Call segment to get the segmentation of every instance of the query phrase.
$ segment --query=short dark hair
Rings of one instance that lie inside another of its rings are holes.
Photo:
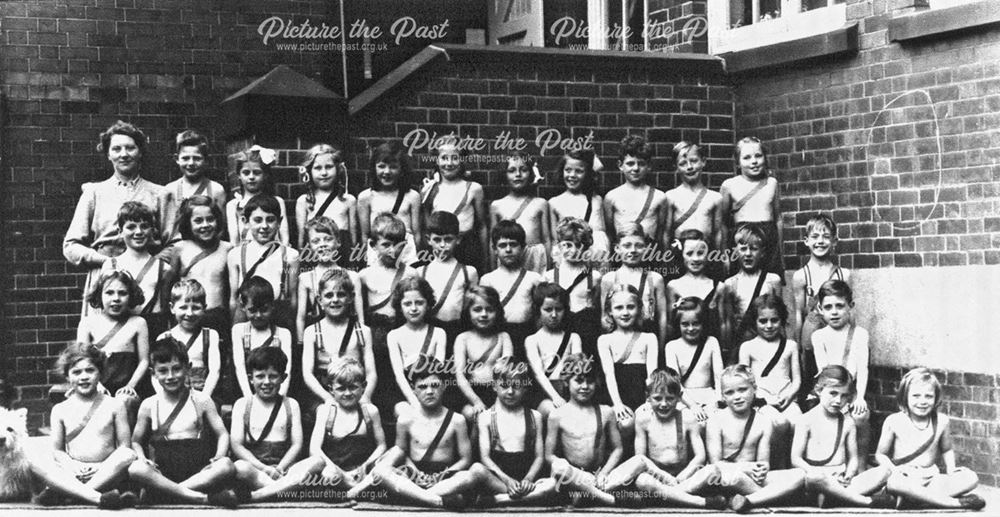
[[[273,368],[280,373],[285,373],[288,363],[288,357],[279,347],[271,346],[262,346],[252,350],[247,358],[247,372],[261,371]]]
[[[208,154],[208,141],[206,137],[197,131],[189,129],[181,132],[176,135],[175,142],[175,153],[179,154],[183,147],[197,147],[200,154],[207,158]]]
[[[833,279],[823,283],[817,292],[815,299],[820,303],[826,296],[836,296],[844,298],[849,304],[853,302],[853,292],[849,284],[843,280]]]
[[[407,377],[411,385],[414,385],[421,380],[433,376],[437,376],[443,383],[447,383],[450,376],[448,373],[447,366],[442,362],[431,356],[421,355],[416,362],[411,365],[407,370]]]
[[[95,365],[99,373],[103,373],[106,365],[106,356],[102,350],[93,344],[75,342],[68,345],[60,354],[56,362],[56,370],[66,378],[71,367],[81,360],[88,360]]]
[[[132,221],[145,222],[149,224],[153,229],[158,231],[158,216],[153,210],[143,203],[135,201],[127,201],[120,206],[117,216],[117,225],[120,229],[126,222]]]
[[[103,305],[102,294],[104,287],[108,282],[116,280],[122,282],[128,291],[129,299],[129,308],[132,309],[146,302],[143,292],[130,274],[122,270],[113,270],[101,274],[96,281],[87,296],[88,305],[96,309],[103,309]]]
[[[401,303],[405,293],[409,291],[418,291],[427,303],[428,311],[427,315],[430,316],[432,310],[436,303],[436,298],[433,289],[425,279],[419,276],[404,276],[399,282],[395,284],[392,294],[391,305],[394,310],[397,319],[401,317],[402,313]]]
[[[569,310],[569,293],[557,284],[553,282],[541,282],[534,287],[531,292],[531,297],[535,313],[537,312],[547,298],[551,298],[557,300],[562,303],[565,309]]]
[[[277,199],[270,195],[256,195],[249,200],[244,207],[243,212],[243,216],[249,219],[251,215],[255,210],[260,209],[266,213],[272,214],[281,217],[281,208]]]
[[[243,307],[258,307],[273,304],[275,300],[275,295],[272,285],[264,278],[258,276],[254,276],[244,281],[239,288],[238,293],[238,300]]]
[[[628,135],[621,140],[619,159],[624,160],[626,156],[634,156],[649,161],[653,155],[652,149],[645,137],[638,135]]]
[[[377,146],[372,153],[370,167],[370,181],[372,190],[377,191],[381,190],[383,187],[377,176],[376,167],[378,163],[385,163],[388,165],[397,165],[400,170],[397,182],[397,188],[404,193],[411,189],[411,169],[408,157],[404,148],[397,141],[388,141]]]
[[[523,227],[517,222],[510,220],[500,220],[494,227],[491,232],[491,242],[495,247],[499,240],[504,238],[514,240],[523,247],[526,242],[526,233]]]
[[[434,234],[441,235],[459,235],[459,222],[457,216],[451,212],[437,211],[430,214],[427,219],[427,226],[424,232],[428,235]]]
[[[189,363],[189,358],[184,344],[172,337],[166,336],[154,342],[150,349],[149,360],[151,365],[168,363],[176,359],[181,364],[187,366]]]

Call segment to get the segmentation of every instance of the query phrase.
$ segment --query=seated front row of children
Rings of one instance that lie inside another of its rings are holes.
[[[254,501],[309,496],[307,487],[322,485],[318,500],[368,499],[377,488],[393,501],[448,508],[568,501],[575,505],[676,506],[742,511],[791,499],[797,493],[816,494],[842,505],[888,507],[898,505],[896,497],[932,507],[982,509],[984,501],[969,492],[978,484],[975,473],[955,466],[946,416],[938,413],[942,387],[927,369],[914,369],[902,379],[898,396],[901,412],[886,419],[876,457],[880,466],[864,471],[857,452],[857,427],[843,414],[854,394],[854,381],[844,366],[828,365],[818,375],[814,389],[820,404],[795,422],[791,470],[772,470],[770,462],[774,421],[756,408],[756,378],[748,366],[732,365],[721,374],[720,389],[726,408],[711,415],[703,431],[694,412],[677,406],[684,394],[679,374],[670,368],[652,371],[646,383],[646,403],[635,412],[634,456],[626,459],[614,409],[595,400],[602,379],[589,356],[574,352],[561,357],[559,381],[566,402],[551,408],[546,419],[528,405],[534,377],[526,363],[504,356],[491,368],[496,402],[475,418],[478,440],[470,440],[466,420],[443,404],[445,388],[454,380],[440,360],[422,354],[406,372],[416,406],[399,415],[395,446],[387,451],[379,410],[361,399],[367,385],[364,370],[355,358],[337,358],[328,367],[332,400],[318,407],[306,459],[301,459],[304,440],[299,405],[280,394],[289,358],[277,347],[258,347],[249,354],[247,369],[253,393],[236,402],[230,435],[209,398],[188,386],[189,361],[184,345],[170,337],[155,343],[149,356],[154,380],[163,389],[141,402],[135,432],[129,437],[123,405],[100,389],[98,381],[106,360],[94,345],[70,345],[59,360],[72,389],[66,401],[53,408],[54,459],[36,458],[32,470],[49,487],[35,498],[41,504],[60,504],[66,496],[113,508],[172,501],[232,507]],[[943,459],[945,474],[934,465]],[[138,498],[129,488],[142,488]]]

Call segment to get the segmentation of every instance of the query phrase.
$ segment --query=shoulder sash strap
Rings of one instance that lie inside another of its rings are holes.
[[[637,216],[633,222],[639,224],[646,216],[651,206],[654,196],[655,190],[653,186],[649,184],[648,188],[648,192],[644,204],[641,209]]]
[[[459,202],[456,206],[453,213],[457,216],[465,209],[468,202],[468,199],[471,188],[471,182],[466,181],[467,185],[463,196]]]
[[[675,415],[676,451],[679,458],[687,459],[687,445],[684,434],[683,427],[683,414],[678,410]],[[680,454],[683,449],[684,454]]]
[[[465,271],[465,267],[461,262],[456,262],[455,268],[453,270],[438,299],[430,312],[432,315],[437,313],[441,308],[449,295],[455,281],[460,270]],[[426,279],[426,274],[429,264],[424,268],[423,275]]]
[[[842,364],[846,367],[850,352],[856,326],[852,324],[849,327],[849,328],[845,343],[843,354],[843,359]]]
[[[641,302],[647,282],[648,272],[646,269],[643,269],[640,276],[639,284],[637,287],[639,299]]]
[[[334,424],[338,411],[336,403],[332,403],[328,405],[330,407],[325,426],[326,434],[332,437],[332,433]]]
[[[558,350],[548,366],[545,369],[547,374],[551,374],[554,369],[562,359],[563,355],[568,347],[572,333],[569,329],[564,331]]]
[[[510,302],[516,293],[524,278],[526,274],[526,270],[522,269],[508,291],[505,295],[501,301],[501,306],[504,307]]]
[[[574,288],[583,281],[587,279],[588,286],[588,290],[592,289],[592,284],[593,280],[590,268],[587,268],[579,274],[577,276],[566,290],[567,293],[571,293]],[[554,277],[555,283],[558,284],[558,266],[555,270]]]
[[[807,262],[803,267],[805,279],[806,289],[807,298],[813,298],[815,295],[815,291],[812,286],[812,279],[811,270]]]
[[[784,352],[786,346],[787,338],[782,335],[777,349],[769,361],[765,366],[761,373],[761,377],[767,377],[779,361]]]
[[[276,328],[273,326],[269,328],[271,332],[267,339],[261,344],[261,347],[267,347],[272,345],[275,340],[276,332]],[[280,341],[278,344],[280,345]]]
[[[434,328],[432,325],[427,325],[427,329],[423,344],[422,345],[420,350],[419,355],[426,356],[432,340]]]
[[[190,398],[190,390],[186,390],[180,398],[167,417],[151,435],[151,440],[159,440],[165,438],[167,435],[171,426],[178,416],[180,412],[187,403]]]
[[[674,222],[674,228],[678,228],[694,214],[706,195],[708,190],[707,187],[701,190],[696,196],[694,200],[684,213],[679,216]]]
[[[406,193],[403,188],[397,188],[397,195],[391,211],[395,215],[397,215],[400,209]]]
[[[696,348],[691,362],[686,370],[681,377],[681,384],[683,385],[688,379],[697,365],[703,353],[707,340],[703,338],[699,342]]]
[[[310,220],[314,220],[319,217],[323,216],[327,209],[337,197],[332,191],[320,206],[318,210],[314,214]]]
[[[279,400],[276,401],[271,411],[268,419],[263,429],[257,438],[253,437],[250,430],[250,413],[253,403],[253,397],[248,398],[247,406],[244,415],[244,426],[246,439],[249,445],[254,445],[259,443],[265,439],[271,431],[281,408],[287,404],[287,400],[283,397],[279,395]]]
[[[189,338],[185,344],[185,349],[189,354],[193,344],[202,333],[200,332],[194,332]]]
[[[159,260],[157,278],[156,284],[150,300],[149,299],[140,313],[144,315],[151,314],[153,309],[156,305],[160,296],[160,293],[162,285],[162,280],[164,264],[163,260]]]
[[[594,404],[594,408],[596,424],[596,438],[594,442],[593,459],[598,464],[593,466],[597,469],[603,460],[604,452],[604,425],[600,407],[600,404]]]
[[[427,212],[434,212],[434,202],[436,198],[440,188],[440,182],[434,182],[430,189],[425,196],[422,201],[424,208]]]
[[[642,334],[641,332],[635,332],[627,344],[621,356],[614,360],[614,364],[622,364],[630,356],[633,349],[636,343]]]
[[[590,218],[592,213],[592,207],[593,201],[591,197],[584,195],[587,201],[587,205],[584,216],[583,221],[589,223]]]
[[[748,329],[752,323],[748,319],[751,307],[755,299],[760,295],[767,276],[767,271],[761,270],[758,277],[752,296],[749,301],[747,308],[740,321],[740,333]]]
[[[314,351],[325,351],[325,346],[320,324],[322,320],[317,322],[313,324],[314,334],[314,340],[313,344],[314,348]]]
[[[250,268],[245,270],[242,281],[244,282],[253,276],[258,268],[268,257],[274,253],[280,245],[277,241],[276,241],[269,244],[254,264]],[[246,262],[246,255],[247,243],[243,243],[241,251],[241,263],[245,268]],[[276,293],[276,298],[281,294]]]
[[[896,466],[905,465],[925,452],[934,444],[937,439],[937,422],[938,424],[936,413],[931,414],[932,433],[929,439],[922,444],[914,451],[900,458],[891,460]]]
[[[436,450],[448,429],[450,425],[453,415],[453,411],[449,409],[446,414],[442,423],[437,433],[421,458],[418,463],[421,463],[432,460],[433,454]]]
[[[736,460],[743,448],[750,433],[750,431],[754,422],[757,410],[752,408],[750,414],[744,427],[743,434],[738,448],[731,454],[722,459],[727,462],[732,462]]]
[[[391,282],[389,292],[387,296],[379,302],[369,306],[369,311],[374,312],[379,310],[390,302],[393,296],[392,287],[399,282],[403,274],[406,265],[399,264]]]
[[[822,460],[812,460],[803,456],[803,460],[811,466],[823,466],[828,464],[834,458],[840,447],[844,424],[844,415],[840,412],[837,416],[838,420],[837,425],[837,431],[834,446],[829,456]]]
[[[731,210],[733,212],[739,212],[746,203],[766,186],[768,182],[768,178],[766,176],[763,180],[758,180],[750,190],[740,199],[733,203]]]
[[[204,259],[216,252],[218,249],[218,244],[212,248],[204,249],[197,254],[186,267],[181,270],[180,278],[185,278],[189,275],[194,266]]]
[[[525,422],[525,429],[524,452],[532,453],[534,451],[535,443],[535,435],[536,427],[534,418],[532,414],[532,410],[528,407],[523,407]]]
[[[704,298],[702,303],[705,308],[709,308],[716,294],[719,281],[717,280],[713,280],[713,285],[712,289],[708,292]]]
[[[67,444],[77,437],[88,425],[94,415],[104,399],[104,395],[100,392],[98,393],[88,410],[76,427],[66,432],[64,436],[64,442]]]
[[[142,267],[134,279],[137,285],[141,283],[145,276],[152,267],[158,258],[153,254]]]
[[[346,352],[348,346],[356,325],[356,322],[354,318],[350,318],[348,324],[346,328],[338,350],[338,357],[343,357]]]
[[[98,348],[102,348],[108,344],[109,341],[123,329],[125,325],[127,320],[125,321],[117,321],[113,327],[100,340],[93,344]]]
[[[202,337],[202,360],[204,365],[207,370],[209,366],[209,355],[208,351],[210,344],[210,333],[208,328],[203,328],[201,333]]]
[[[470,362],[470,366],[472,365],[481,364],[495,351],[499,342],[499,333],[493,336],[490,344],[487,348],[481,355],[478,359]]]
[[[524,200],[521,203],[515,211],[510,220],[516,222],[523,213],[533,199],[529,197]]]
[[[495,404],[490,410],[490,420],[489,429],[490,451],[498,450],[499,445],[499,434],[497,422],[497,407]]]

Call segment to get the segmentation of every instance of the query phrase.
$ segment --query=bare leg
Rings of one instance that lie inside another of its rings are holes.
[[[101,493],[95,489],[81,482],[70,472],[63,468],[48,455],[42,454],[29,454],[29,466],[31,473],[47,486],[59,492],[82,500],[95,505],[100,501]]]
[[[949,474],[941,474],[934,477],[929,483],[925,483],[920,477],[907,475],[900,472],[894,472],[889,478],[886,485],[889,492],[931,506],[941,508],[963,508],[961,501],[957,497],[973,489],[978,483],[978,476],[973,472],[967,469],[961,469]]]
[[[649,465],[650,461],[646,456],[633,456],[620,464],[611,471],[608,476],[606,490],[610,491],[625,486],[633,482],[640,474],[650,471]]]
[[[461,471],[450,477],[441,481],[428,489],[431,493],[443,496],[462,493],[475,488],[483,483],[486,478],[489,474],[485,467],[478,463],[474,463],[468,470]]]
[[[577,468],[569,464],[565,459],[557,458],[552,464],[551,468],[552,476],[560,487],[560,490],[573,490],[581,492],[583,496],[608,506],[613,506],[615,503],[615,497],[601,490],[596,487],[596,479],[594,475]]]
[[[843,486],[834,476],[821,470],[814,470],[807,473],[806,478],[807,485],[811,487],[821,494],[831,496],[852,506],[866,507],[871,504],[871,498],[854,489],[853,486],[847,487]]]
[[[669,485],[662,482],[653,476],[647,473],[641,473],[636,480],[636,486],[641,490],[664,501],[672,504],[698,508],[707,508],[706,498],[689,493],[684,490],[681,485]]]
[[[198,491],[205,491],[234,477],[236,472],[233,463],[228,457],[224,457],[209,464],[208,467],[200,471],[188,479],[179,484],[183,486]]]
[[[139,460],[134,462],[130,465],[128,470],[130,478],[134,480],[142,486],[170,496],[181,501],[198,504],[205,504],[209,501],[207,495],[169,480],[145,461]]]
[[[251,500],[255,502],[267,500],[282,492],[293,488],[300,485],[308,476],[320,474],[325,466],[325,462],[322,458],[316,457],[311,457],[294,464],[289,468],[287,474],[278,480],[268,480],[272,482],[255,489],[251,492]],[[237,476],[239,476],[239,462],[237,462]]]
[[[111,483],[120,478],[126,473],[129,466],[137,458],[133,450],[123,446],[117,449],[102,462],[94,475],[86,484],[90,487],[96,490],[102,490],[108,487]]]
[[[544,478],[535,482],[534,489],[527,495],[518,499],[512,499],[507,495],[505,487],[503,493],[495,495],[496,504],[501,506],[522,505],[539,502],[552,497],[556,491],[556,481],[552,478]]]
[[[700,493],[708,487],[720,484],[721,474],[717,466],[713,464],[707,465],[698,470],[688,478],[680,483],[681,489],[688,493]]]
[[[443,507],[443,500],[441,496],[421,487],[414,483],[408,475],[412,471],[406,468],[400,469],[396,469],[392,465],[384,464],[380,464],[374,470],[375,474],[381,481],[381,486],[386,489],[389,493],[393,493],[422,505],[432,507]]]
[[[800,469],[769,471],[764,486],[755,491],[747,496],[747,501],[752,505],[757,506],[785,497],[802,488],[805,480],[805,472]]]
[[[541,414],[543,421],[546,421],[549,413],[555,409],[555,407],[551,400],[547,399],[543,399],[539,404],[537,409]]]

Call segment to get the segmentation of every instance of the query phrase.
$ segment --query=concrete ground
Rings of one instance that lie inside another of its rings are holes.
[[[281,517],[368,517],[387,517],[379,514],[391,513],[391,517],[427,517],[449,513],[424,509],[403,510],[387,512],[381,507],[358,508],[332,507],[317,504],[293,503],[286,505],[273,503],[240,508],[237,513],[241,517],[270,517],[280,513]],[[856,517],[860,514],[876,514],[903,517],[917,517],[946,512],[950,516],[986,517],[1000,515],[1000,488],[980,487],[975,492],[988,501],[986,508],[979,512],[930,510],[920,511],[892,511],[844,508],[818,509],[805,507],[762,509],[755,510],[752,514],[793,515],[820,514],[826,517]],[[18,516],[71,515],[75,517],[107,517],[115,513],[77,506],[51,508],[33,507],[29,505],[0,503],[0,516]],[[646,509],[634,510],[616,509],[611,511],[566,509],[538,508],[534,510],[525,508],[502,513],[524,514],[555,513],[566,516],[594,517],[602,515],[609,515],[645,513],[660,515],[691,515],[715,513],[690,510],[679,511]],[[129,515],[144,517],[187,517],[191,515],[232,515],[231,511],[213,508],[200,508],[187,506],[175,508],[161,507],[124,510]],[[473,510],[460,513],[471,516],[482,516],[497,515],[496,511],[487,510],[481,511]]]

